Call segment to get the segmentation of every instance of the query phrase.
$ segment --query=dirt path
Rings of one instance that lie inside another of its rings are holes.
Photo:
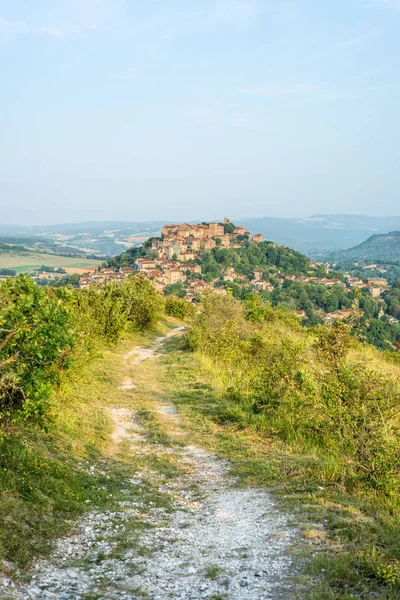
[[[75,534],[57,541],[51,559],[37,564],[30,584],[24,588],[9,590],[8,598],[47,600],[132,600],[141,598],[195,600],[206,598],[210,600],[246,600],[289,599],[295,597],[291,581],[294,569],[288,550],[295,540],[296,530],[289,525],[287,516],[276,508],[272,499],[264,490],[239,489],[228,474],[229,464],[195,446],[153,443],[148,440],[145,427],[138,414],[126,408],[114,407],[109,411],[115,427],[112,437],[115,453],[123,447],[125,451],[153,456],[155,452],[160,460],[174,459],[181,469],[177,477],[152,478],[151,466],[126,481],[125,499],[118,502],[117,508],[111,511],[88,513],[80,523]],[[176,439],[185,434],[183,424],[175,406],[161,403],[154,406],[154,410],[168,425]],[[165,338],[159,338],[151,349],[136,348],[123,358],[131,368],[144,361],[157,359]],[[145,491],[150,479],[156,487],[157,498],[165,499],[165,503],[146,497]],[[123,390],[135,395],[133,380],[122,382]],[[173,330],[170,335],[177,335],[182,330]],[[101,463],[95,468],[106,469]],[[140,534],[135,531],[139,523]]]

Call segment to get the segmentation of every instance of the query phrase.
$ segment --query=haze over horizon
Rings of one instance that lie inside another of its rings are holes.
[[[181,0],[143,2],[122,0],[66,0],[62,3],[0,0],[0,62],[3,90],[0,100],[0,223],[36,225],[89,221],[199,220],[220,215],[248,217],[307,217],[314,214],[340,213],[385,216],[399,215],[400,165],[398,105],[400,100],[400,0],[340,0],[334,3],[303,0]]]
[[[165,218],[161,217],[154,219],[126,219],[108,218],[103,220],[90,218],[82,220],[80,219],[50,222],[48,221],[25,224],[21,218],[19,223],[6,222],[0,219],[0,228],[18,228],[39,228],[59,226],[76,225],[88,223],[122,223],[126,224],[133,223],[142,223],[157,222],[166,224],[172,222],[176,223],[214,222],[212,221],[222,222],[223,217],[212,213],[208,215],[203,215],[197,219],[187,219],[180,217],[174,220],[168,217]],[[348,213],[323,213],[305,216],[283,216],[259,215],[235,216],[229,215],[230,220],[235,224],[239,224],[248,220],[261,221],[265,219],[275,219],[280,222],[284,220],[291,222],[321,221],[325,218],[329,219],[329,216],[336,219],[342,217],[366,219],[376,218],[378,220],[396,221],[400,219],[400,214],[386,215],[372,215]],[[360,226],[361,222],[359,221],[356,226]],[[392,227],[386,227],[387,231]],[[373,233],[373,229],[371,229],[371,234]],[[396,225],[392,228],[396,229]]]

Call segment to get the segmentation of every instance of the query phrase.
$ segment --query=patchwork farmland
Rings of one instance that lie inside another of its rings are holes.
[[[81,257],[73,258],[44,253],[28,252],[8,252],[0,255],[0,269],[11,269],[19,273],[30,273],[38,269],[43,265],[56,268],[60,267],[66,270],[69,274],[76,273],[81,274],[86,270],[92,270],[102,263],[102,261],[93,259],[85,259]]]

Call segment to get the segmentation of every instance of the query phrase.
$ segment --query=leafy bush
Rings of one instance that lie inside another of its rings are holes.
[[[245,318],[251,321],[263,323],[283,321],[298,329],[299,324],[297,319],[292,310],[288,310],[282,306],[275,308],[270,302],[262,300],[262,299],[259,295],[251,294],[247,298],[245,304]]]
[[[178,282],[174,284],[169,284],[166,286],[164,291],[166,295],[174,295],[183,298],[186,296],[187,292],[182,282]]]
[[[99,337],[111,343],[116,342],[124,331],[127,325],[128,317],[124,310],[124,306],[119,288],[116,284],[112,283],[108,285],[100,287],[92,287],[78,291],[75,297],[76,315],[77,321],[82,332],[91,338]]]
[[[244,319],[244,309],[242,303],[232,298],[227,298],[211,292],[204,294],[202,308],[203,308],[189,332],[187,338],[189,346],[192,350],[199,349],[221,361],[231,365],[239,363],[245,357],[250,347],[249,336],[251,329],[250,324]]]
[[[130,277],[124,285],[119,287],[120,292],[123,304],[123,309],[127,316],[128,321],[134,328],[141,328],[149,325],[157,321],[160,317],[164,309],[164,302],[162,296],[156,292],[149,281],[143,277],[139,276],[135,277]]]
[[[345,464],[345,470],[352,478],[361,480],[378,489],[391,493],[400,489],[400,446],[398,442],[399,424],[395,419],[400,401],[400,394],[396,382],[379,373],[369,370],[362,364],[346,361],[347,354],[352,344],[350,327],[338,322],[329,329],[320,330],[315,346],[321,361],[317,379],[319,386],[319,394],[324,406],[324,418],[321,422],[321,426],[324,430],[323,443],[331,452],[341,455]]]
[[[189,317],[194,316],[196,310],[193,304],[183,299],[174,296],[170,296],[166,301],[165,306],[166,313],[171,316],[176,317],[181,319],[185,319]]]
[[[55,295],[52,290],[45,290],[37,286],[26,275],[15,279],[8,279],[0,288],[0,306],[4,307],[0,315],[0,420],[33,420],[43,424],[47,409],[47,402],[52,386],[59,378],[60,372],[69,365],[76,340],[76,333],[72,328],[72,311],[62,297]]]
[[[134,276],[122,285],[114,283],[82,290],[73,290],[69,288],[46,288],[36,285],[27,275],[13,279],[7,279],[0,287],[0,423],[33,422],[44,428],[49,419],[49,396],[53,387],[60,379],[61,373],[70,366],[80,348],[90,351],[98,338],[114,344],[128,326],[137,329],[150,325],[161,316],[165,302],[146,279]]]

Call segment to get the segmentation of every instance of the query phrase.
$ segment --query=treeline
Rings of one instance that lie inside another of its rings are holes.
[[[232,266],[238,274],[243,275],[252,280],[255,269],[272,267],[279,270],[283,273],[292,274],[303,274],[309,272],[311,268],[309,259],[300,253],[285,247],[275,245],[269,242],[263,242],[259,244],[248,241],[238,248],[234,248],[224,249],[217,246],[210,251],[205,253],[198,262],[202,267],[203,279],[209,281],[221,277],[227,267]]]
[[[330,313],[341,309],[355,307],[359,312],[351,318],[352,334],[383,350],[393,349],[400,341],[400,324],[391,322],[388,316],[400,314],[400,283],[384,294],[383,298],[377,299],[372,298],[367,289],[358,290],[354,289],[346,289],[338,285],[330,287],[311,282],[286,281],[281,287],[276,289],[270,294],[266,294],[267,298],[271,300],[274,306],[282,306],[288,309],[304,310],[306,317],[302,323],[309,327],[324,323],[322,312]]]
[[[1,254],[14,253],[16,252],[24,254],[29,253],[30,251],[26,246],[18,245],[11,245],[11,241],[10,243],[6,242],[0,242],[0,252]]]
[[[367,263],[362,261],[355,263],[351,261],[348,261],[338,264],[334,273],[343,273],[341,274],[349,273],[353,276],[366,280],[372,278],[384,277],[391,284],[395,283],[396,281],[400,279],[400,260],[380,261],[374,261],[376,268],[371,268]]]
[[[385,302],[387,306],[387,313],[395,318],[400,320],[400,279],[395,282],[391,289],[386,292],[383,296]]]
[[[0,285],[0,427],[7,427],[14,423],[29,422],[45,428],[50,418],[49,398],[53,388],[59,383],[62,373],[72,367],[76,361],[88,359],[96,346],[96,342],[101,340],[107,343],[115,343],[127,329],[141,329],[157,321],[163,313],[165,308],[163,299],[143,277],[131,277],[121,286],[113,284],[81,290],[37,286],[28,276],[20,276],[14,279],[8,279]]]
[[[55,288],[70,286],[78,288],[81,275],[77,274],[73,274],[69,275],[67,274],[53,279],[37,279],[36,281],[37,285],[44,286],[57,287]]]
[[[282,286],[275,288],[271,295],[272,302],[276,305],[280,304],[288,308],[299,310],[304,310],[308,318],[315,325],[319,317],[317,311],[322,310],[327,313],[335,311],[339,309],[351,307],[355,297],[353,292],[346,289],[339,285],[332,286],[332,287],[312,282],[306,282],[286,280]],[[370,298],[374,304],[376,303]]]

